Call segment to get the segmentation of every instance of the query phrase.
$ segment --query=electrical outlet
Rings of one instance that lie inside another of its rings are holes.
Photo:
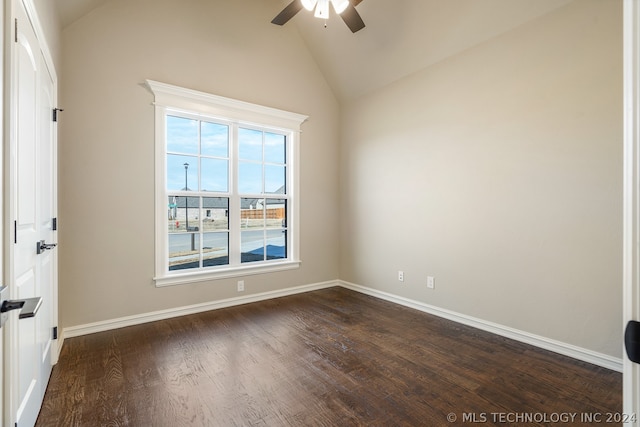
[[[404,275],[403,271],[398,271],[398,280],[402,282],[404,281]]]
[[[245,284],[243,280],[237,282],[237,291],[239,292],[243,292],[245,289]]]
[[[432,276],[428,276],[427,279],[427,287],[430,289],[434,289],[435,287],[435,278]]]

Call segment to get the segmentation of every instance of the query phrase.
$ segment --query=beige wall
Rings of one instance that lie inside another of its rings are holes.
[[[621,357],[622,169],[622,6],[618,0],[580,0],[344,106],[341,152],[341,279],[616,357]],[[436,290],[426,289],[427,275],[436,276]],[[404,270],[405,283],[397,281],[397,270]]]
[[[64,29],[62,40],[62,104],[65,109],[59,137],[60,180],[59,190],[60,324],[66,327],[237,296],[235,279],[163,288],[154,288],[154,114],[151,93],[141,86],[145,78],[308,115],[301,141],[301,269],[244,278],[246,290],[243,295],[332,280],[338,278],[338,164],[338,103],[293,26],[278,27],[270,24],[274,8],[262,0],[214,1],[188,0],[113,0]]]

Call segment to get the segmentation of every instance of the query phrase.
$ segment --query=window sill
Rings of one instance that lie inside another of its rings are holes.
[[[154,277],[156,287],[164,287],[206,281],[268,273],[290,270],[299,268],[301,261],[281,261],[266,264],[254,265],[250,265],[217,269],[213,270],[192,272],[187,273],[183,272],[169,273],[163,276]]]

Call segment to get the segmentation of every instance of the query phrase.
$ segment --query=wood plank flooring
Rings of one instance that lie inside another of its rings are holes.
[[[37,426],[381,426],[442,426],[483,424],[514,425],[499,417],[538,414],[533,422],[518,425],[554,425],[554,414],[576,414],[576,424],[586,414],[621,413],[622,375],[617,373],[345,289],[334,288],[79,337],[66,340],[58,364],[54,367]]]

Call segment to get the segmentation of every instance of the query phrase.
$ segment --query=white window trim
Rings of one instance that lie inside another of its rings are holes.
[[[155,270],[154,284],[159,287],[282,271],[298,268],[301,263],[299,255],[299,152],[300,126],[307,120],[308,116],[253,104],[150,80],[146,80],[146,85],[154,95],[155,117]],[[166,232],[165,143],[165,119],[167,112],[176,110],[232,122],[243,125],[268,127],[286,132],[291,136],[288,172],[288,192],[291,196],[290,203],[290,217],[287,226],[291,235],[288,259],[261,262],[257,264],[247,264],[203,270],[187,271],[168,271],[168,237]]]

